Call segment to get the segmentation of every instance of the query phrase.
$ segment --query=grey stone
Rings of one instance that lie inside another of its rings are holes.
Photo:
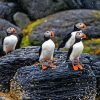
[[[97,85],[96,84],[97,90],[97,96],[100,97],[100,62],[99,61],[94,64],[93,65],[93,70],[96,75]],[[100,58],[100,57],[99,56],[99,58]]]
[[[88,64],[92,67],[91,68],[93,71],[95,75],[96,79],[96,83],[97,93],[97,97],[99,97],[100,99],[100,56],[98,55],[99,56],[93,55],[89,55],[85,54],[84,56],[83,54],[81,58],[82,62],[86,63],[83,61],[86,60],[88,63],[88,60],[90,64]],[[83,58],[85,57],[86,59]],[[97,100],[99,100],[98,98]]]
[[[18,68],[20,68],[22,66],[30,65],[34,63],[36,60],[38,56],[37,52],[39,51],[37,51],[39,47],[38,46],[36,50],[36,47],[27,47],[29,48],[25,48],[19,49],[15,51],[10,54],[7,55],[0,58],[0,70],[1,68],[0,75],[0,91],[7,92],[5,91],[9,91],[10,87],[10,80],[12,79],[16,72]]]
[[[65,37],[68,33],[72,32],[74,27],[73,27],[76,23],[80,22],[84,22],[88,27],[85,31],[84,29],[84,33],[86,33],[89,39],[90,38],[99,38],[100,36],[99,31],[100,33],[100,11],[98,10],[84,10],[80,9],[82,10],[72,10],[60,12],[49,16],[45,18],[44,17],[44,22],[43,22],[35,27],[33,27],[33,30],[29,37],[29,40],[32,45],[36,45],[35,42],[36,41],[38,41],[40,44],[42,40],[43,42],[43,33],[48,30],[50,30],[55,31],[56,41],[58,41]]]
[[[64,0],[71,10],[71,7],[73,9],[78,8],[76,9],[82,8],[91,9],[95,9],[96,7],[96,0]]]
[[[14,13],[16,13],[18,9],[17,5],[16,4],[11,2],[12,3],[4,2],[0,2],[0,18],[2,18],[10,21],[13,22],[13,17]]]
[[[100,0],[96,0],[96,5],[97,9],[99,9],[100,11]]]
[[[23,28],[29,24],[30,20],[26,14],[21,12],[18,12],[14,14],[13,18],[17,26],[20,26],[18,27]]]
[[[16,96],[21,98],[23,100],[60,100],[95,100],[96,92],[96,81],[95,76],[91,68],[88,64],[84,64],[84,71],[73,71],[73,69],[71,67],[71,63],[69,62],[64,63],[66,56],[66,52],[57,52],[56,51],[55,56],[57,59],[56,63],[57,67],[56,69],[49,69],[49,67],[46,71],[42,71],[40,65],[36,66],[32,65],[33,66],[25,66],[17,70],[17,71],[11,83],[11,88],[10,88],[13,93],[17,95]],[[19,90],[21,92],[15,92]]]
[[[36,0],[17,0],[20,2],[18,3],[22,5],[21,6],[27,13],[30,17],[32,19],[42,18],[43,17],[51,14],[60,10],[63,10],[68,7],[66,6],[64,1],[62,0],[42,0],[44,1]]]
[[[62,10],[69,9],[82,9],[80,8],[84,9],[82,8],[87,9],[97,9],[98,3],[97,4],[96,0],[42,0],[44,1],[36,0],[18,0],[18,1],[21,6],[27,13],[30,17],[31,19],[35,19],[43,17],[54,13]]]

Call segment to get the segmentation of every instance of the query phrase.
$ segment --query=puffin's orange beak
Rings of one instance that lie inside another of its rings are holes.
[[[55,35],[55,33],[53,32],[51,32],[51,37],[54,37]]]
[[[83,33],[81,37],[84,39],[88,37]]]
[[[82,28],[84,29],[87,29],[87,27],[84,23]]]
[[[12,31],[14,33],[16,33],[16,29],[13,28]]]

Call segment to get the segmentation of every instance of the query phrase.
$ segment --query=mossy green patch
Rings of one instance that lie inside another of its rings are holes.
[[[100,22],[100,11],[93,11],[92,15],[97,19],[95,20],[99,20]]]
[[[29,38],[27,34],[25,37],[24,35],[21,45],[21,47],[25,47],[30,45],[29,40]]]
[[[30,43],[32,44],[30,45],[32,45],[36,46],[41,44],[41,41],[34,39],[34,41]]]
[[[23,31],[23,37],[21,45],[21,47],[25,47],[30,45],[29,39],[29,35],[32,31],[33,27],[35,27],[40,24],[44,21],[43,17],[42,19],[38,19],[38,20],[30,22],[22,31]]]
[[[87,40],[83,41],[84,45],[84,51],[85,53],[96,54],[96,55],[100,54],[100,38],[96,39]]]

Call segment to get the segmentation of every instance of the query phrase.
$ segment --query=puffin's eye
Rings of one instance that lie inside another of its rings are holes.
[[[49,31],[46,32],[49,33]]]
[[[80,35],[82,33],[78,32],[77,31],[77,35]]]

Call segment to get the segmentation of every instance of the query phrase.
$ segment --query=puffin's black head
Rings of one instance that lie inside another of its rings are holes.
[[[53,37],[54,37],[54,32],[52,31],[46,31],[44,34],[44,40],[47,40]]]
[[[75,41],[78,42],[82,40],[83,39],[87,38],[85,34],[81,32],[76,32],[75,37]]]
[[[88,27],[83,23],[76,23],[78,24],[74,25],[74,31],[78,31],[86,29]]]
[[[11,27],[10,27],[5,31],[7,31],[7,35],[16,35],[17,32],[15,28]]]

